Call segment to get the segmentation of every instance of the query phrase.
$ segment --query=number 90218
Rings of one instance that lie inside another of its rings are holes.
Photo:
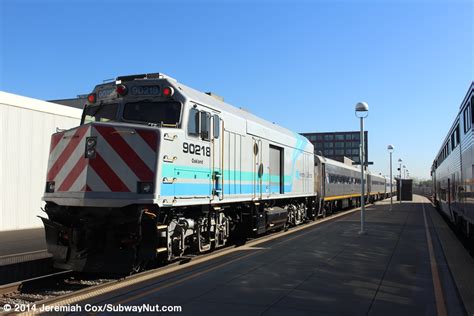
[[[210,147],[202,145],[198,145],[190,143],[184,142],[183,145],[183,152],[186,153],[197,155],[205,156],[210,157]]]

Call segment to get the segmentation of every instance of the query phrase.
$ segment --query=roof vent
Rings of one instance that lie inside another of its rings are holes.
[[[218,95],[217,95],[212,92],[206,92],[204,93],[222,102],[224,102],[224,98]]]

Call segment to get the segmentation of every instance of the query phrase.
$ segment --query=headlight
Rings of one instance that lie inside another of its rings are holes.
[[[87,158],[92,159],[90,158],[95,158],[96,152],[97,151],[93,148],[89,148],[91,149],[87,149],[86,152],[85,158]]]
[[[95,147],[97,143],[97,138],[95,137],[87,137],[86,139],[85,158],[91,159],[95,158],[96,154],[96,150]]]
[[[92,148],[90,147],[95,147],[96,143],[96,138],[94,137],[88,137],[86,141],[87,147]]]
[[[153,183],[151,182],[138,182],[138,188],[137,188],[138,193],[143,194],[149,194],[153,193]]]
[[[47,183],[46,181],[46,185],[45,192],[48,193],[54,193],[55,187],[55,182],[53,181],[48,181]]]

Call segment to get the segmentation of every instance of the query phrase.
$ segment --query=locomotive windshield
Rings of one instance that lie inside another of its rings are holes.
[[[83,116],[84,120],[83,124],[91,122],[102,122],[115,121],[117,117],[118,104],[116,102],[111,104],[102,104],[94,106],[87,106],[84,110],[84,114]]]
[[[181,107],[181,103],[174,101],[167,101],[155,102],[146,100],[144,101],[126,103],[123,112],[123,119],[129,121],[141,122],[155,124],[160,126],[177,127],[180,121]]]

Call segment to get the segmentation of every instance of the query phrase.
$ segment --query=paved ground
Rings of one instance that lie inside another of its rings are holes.
[[[94,299],[95,305],[108,303],[132,305],[146,304],[181,305],[184,315],[384,315],[465,315],[466,311],[459,294],[445,256],[437,231],[447,225],[438,220],[439,216],[426,199],[417,196],[414,202],[397,203],[389,213],[387,201],[367,210],[366,235],[359,235],[359,212],[276,239],[228,255],[145,282],[136,287],[106,294]],[[466,259],[471,268],[467,280],[472,276],[474,265],[472,260]],[[434,226],[433,217],[438,217]]]
[[[44,228],[40,227],[42,228],[21,230],[12,231],[0,232],[0,257],[8,255],[11,255],[29,252],[33,251],[46,250],[46,243],[44,233]]]

